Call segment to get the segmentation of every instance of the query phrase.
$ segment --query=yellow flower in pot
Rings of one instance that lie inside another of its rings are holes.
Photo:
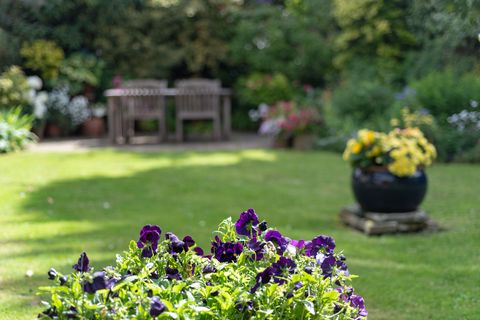
[[[416,210],[426,194],[427,186],[427,179],[424,171],[425,167],[431,165],[436,155],[435,147],[425,138],[421,130],[414,128],[399,129],[397,128],[387,133],[377,132],[365,129],[359,130],[355,138],[349,140],[343,155],[344,160],[349,161],[354,169],[352,180],[352,185],[355,196],[360,205],[365,211],[378,212],[406,212]]]

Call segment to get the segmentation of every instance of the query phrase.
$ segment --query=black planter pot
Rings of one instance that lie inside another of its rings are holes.
[[[407,177],[397,177],[386,170],[362,170],[357,168],[353,170],[352,179],[352,185],[354,196],[361,207],[364,211],[385,213],[406,212],[415,211],[424,199],[427,189],[427,176],[423,170],[417,170],[414,175]]]

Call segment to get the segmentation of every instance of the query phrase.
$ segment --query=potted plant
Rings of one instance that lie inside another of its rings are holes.
[[[402,129],[396,128],[388,133],[384,133],[363,129],[358,132],[355,138],[349,139],[343,156],[344,160],[349,161],[354,169],[352,176],[352,187],[355,198],[364,211],[386,213],[415,211],[423,200],[427,190],[427,177],[424,169],[431,164],[436,155],[435,147],[429,142],[418,128],[408,128]]]
[[[299,150],[306,150],[312,148],[316,138],[316,132],[321,122],[317,109],[310,107],[300,107],[295,102],[289,101],[280,101],[263,112],[263,121],[260,127],[260,134],[272,134],[274,137],[274,147],[292,147]]]
[[[37,317],[41,319],[237,319],[335,319],[339,320],[356,319],[365,319],[368,314],[363,298],[349,285],[355,276],[350,275],[344,254],[335,252],[336,246],[334,239],[328,236],[320,235],[308,241],[290,239],[261,221],[253,209],[242,212],[236,223],[229,217],[221,223],[207,251],[201,249],[191,236],[178,237],[171,232],[163,233],[158,225],[146,225],[141,229],[138,241],[131,241],[126,251],[116,255],[115,265],[98,270],[93,269],[86,253],[82,253],[70,274],[62,274],[52,268],[47,272],[53,286],[39,288],[49,296],[44,303],[45,309]]]
[[[98,103],[91,106],[90,109],[91,116],[82,124],[82,132],[84,136],[91,137],[101,137],[105,132],[105,123],[103,118],[106,114],[106,106],[100,103]]]
[[[49,93],[47,103],[47,123],[46,132],[49,137],[54,137],[56,138],[64,135],[84,123],[90,116],[90,111],[88,107],[88,99],[85,97],[80,95],[72,98],[68,86],[62,86],[57,88],[56,88]]]

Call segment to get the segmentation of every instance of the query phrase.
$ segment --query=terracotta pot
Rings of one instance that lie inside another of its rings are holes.
[[[371,169],[363,170],[358,168],[354,169],[352,176],[352,187],[355,198],[363,210],[371,212],[392,213],[408,212],[415,211],[424,199],[427,189],[427,177],[424,171],[419,168],[412,176],[404,177],[398,177],[389,172],[385,167],[372,167]]]
[[[46,136],[53,138],[58,138],[64,135],[64,130],[58,125],[54,123],[48,123],[46,127]]]
[[[313,147],[316,140],[316,136],[313,134],[304,134],[296,136],[295,135],[293,142],[293,148],[297,150],[311,150]]]
[[[102,118],[92,117],[82,124],[82,134],[88,137],[100,137],[104,135],[105,131],[105,124]]]

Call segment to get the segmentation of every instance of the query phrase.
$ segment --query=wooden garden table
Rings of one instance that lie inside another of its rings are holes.
[[[127,142],[125,120],[126,111],[125,98],[134,99],[142,99],[156,97],[161,99],[165,99],[169,97],[173,98],[178,95],[178,90],[174,88],[154,89],[148,88],[120,88],[116,89],[110,89],[105,91],[108,103],[108,132],[111,143],[118,144],[123,144]],[[231,132],[231,89],[222,88],[217,92],[221,99],[221,105],[220,116],[222,120],[222,139],[229,139]],[[166,102],[162,104],[166,107]]]

